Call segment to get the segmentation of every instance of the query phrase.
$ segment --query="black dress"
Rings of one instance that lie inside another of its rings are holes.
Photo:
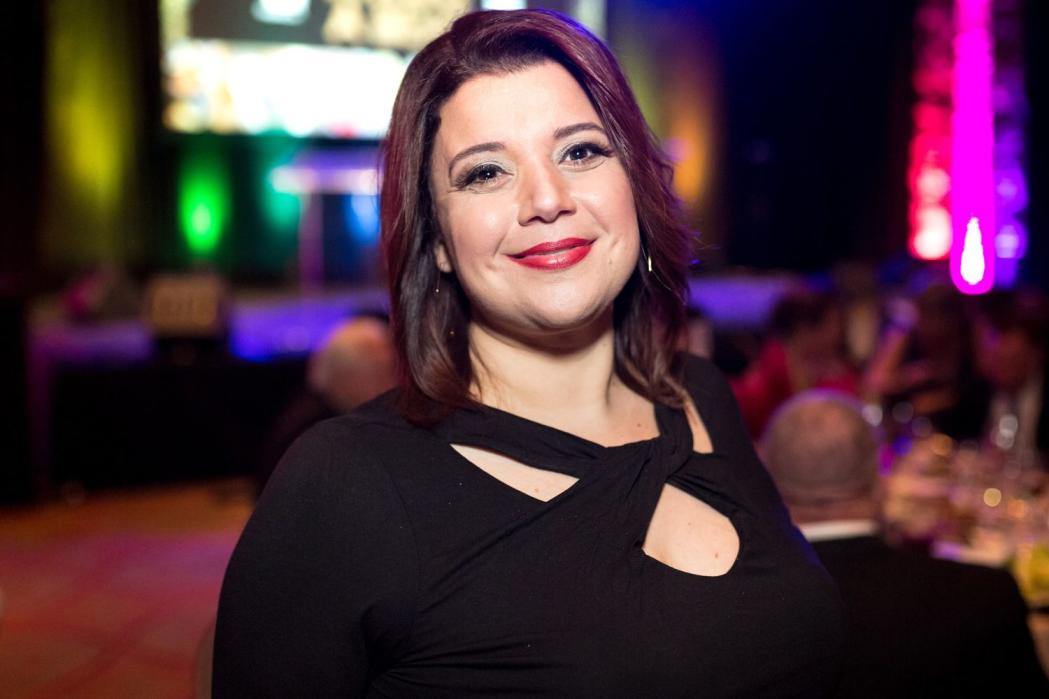
[[[713,440],[713,454],[695,454],[685,414],[660,405],[655,411],[661,435],[654,439],[609,448],[495,409],[457,412],[433,431],[413,427],[395,414],[389,394],[348,416],[325,422],[299,440],[280,465],[236,547],[224,581],[218,617],[214,670],[214,696],[329,696],[410,697],[520,696],[665,697],[821,696],[834,688],[840,657],[842,613],[835,588],[796,529],[753,450],[725,380],[708,362],[690,359],[685,382]],[[640,546],[663,485],[668,481],[729,517],[741,540],[737,560],[725,575],[710,578],[681,572],[646,556]],[[576,476],[579,481],[549,502],[541,502],[492,478],[451,449],[451,442],[492,449],[527,464]]]

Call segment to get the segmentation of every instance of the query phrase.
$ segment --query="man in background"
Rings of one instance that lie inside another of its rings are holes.
[[[262,447],[255,483],[260,493],[282,455],[299,435],[318,422],[350,411],[393,387],[396,381],[393,348],[387,322],[369,315],[361,315],[340,323],[331,331],[310,356],[305,387],[285,408],[276,421]]]
[[[879,538],[878,440],[853,400],[842,394],[826,391],[808,391],[787,402],[772,418],[762,444],[766,463],[794,519],[840,588],[849,625],[840,697],[979,696],[1049,696],[1049,683],[1039,663],[1026,621],[1027,607],[1012,577],[1005,571],[946,561],[892,549]]]
[[[988,295],[982,302],[975,325],[977,368],[989,385],[987,400],[983,405],[985,433],[992,444],[1025,460],[1040,461],[1048,468],[1049,448],[1049,375],[1046,371],[1046,346],[1049,341],[1049,301],[1040,293],[1030,290],[1015,292],[999,292]]]

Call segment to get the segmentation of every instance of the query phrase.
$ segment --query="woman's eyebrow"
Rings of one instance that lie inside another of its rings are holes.
[[[505,150],[505,145],[501,142],[485,142],[468,147],[454,156],[449,163],[448,168],[448,176],[450,177],[455,164],[468,156],[483,152],[492,152]]]
[[[596,123],[590,122],[582,122],[558,128],[554,133],[555,140],[559,140],[575,134],[582,131],[593,130],[599,131],[601,134],[606,135],[604,129]]]

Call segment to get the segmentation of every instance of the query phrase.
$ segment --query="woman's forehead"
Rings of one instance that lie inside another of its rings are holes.
[[[460,149],[486,142],[507,142],[552,139],[557,130],[569,124],[590,121],[600,125],[600,119],[586,94],[569,72],[556,62],[548,61],[507,73],[483,74],[466,81],[441,107],[435,155],[451,158]]]

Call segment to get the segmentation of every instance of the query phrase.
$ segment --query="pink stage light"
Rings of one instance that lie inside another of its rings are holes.
[[[951,107],[953,18],[950,3],[943,0],[923,0],[915,15],[915,63],[913,83],[917,99],[912,112],[913,134],[910,145],[907,178],[910,193],[908,250],[914,258],[930,261],[943,259],[949,256],[953,237],[950,210]]]
[[[953,241],[951,248],[951,274],[953,282],[961,292],[968,294],[985,293],[993,287],[995,267],[995,231],[994,120],[992,95],[993,71],[990,0],[955,0],[955,59],[952,84],[953,105],[951,163],[951,198]]]
[[[929,260],[939,260],[948,256],[951,248],[952,235],[950,214],[944,207],[937,204],[920,207],[916,213],[916,231],[912,239],[912,254],[920,259]]]

